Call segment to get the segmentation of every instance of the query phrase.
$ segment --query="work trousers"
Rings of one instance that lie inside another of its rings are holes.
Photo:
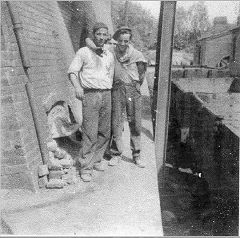
[[[81,174],[92,173],[94,163],[101,162],[106,149],[109,143],[111,131],[111,90],[84,90],[83,106],[82,107],[83,114],[82,133],[82,155],[79,160],[80,164],[80,168]]]
[[[124,116],[126,110],[127,119],[129,124],[130,132],[130,145],[132,152],[133,157],[140,155],[141,131],[141,99],[140,84],[137,82],[135,82],[130,85],[128,84],[122,84],[114,87],[112,91],[112,140],[110,148],[111,154],[116,155],[121,155],[123,152],[123,140],[122,136],[124,124]]]

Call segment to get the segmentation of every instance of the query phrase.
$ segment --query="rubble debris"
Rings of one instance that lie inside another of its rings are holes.
[[[54,188],[59,188],[59,189],[64,187],[66,184],[62,179],[50,179],[48,183],[46,185],[47,188],[56,189]]]
[[[49,173],[48,177],[50,178],[48,179],[62,179],[63,174],[64,176],[64,171],[62,170],[51,170]]]
[[[62,150],[64,149],[57,148],[54,153],[54,155],[56,158],[63,159],[66,155],[66,151]]]
[[[48,183],[48,179],[46,175],[41,177],[38,179],[38,182],[39,188],[45,188],[47,183]]]
[[[54,152],[56,151],[58,146],[55,140],[53,140],[47,143],[47,147],[49,151]]]
[[[38,176],[41,177],[49,174],[48,166],[46,164],[44,165],[39,165],[38,170]]]
[[[60,147],[58,143],[55,140],[48,142],[49,158],[47,165],[44,165],[40,172],[39,171],[39,176],[42,175],[49,175],[44,178],[44,181],[39,181],[39,183],[41,182],[41,187],[52,188],[50,189],[58,188],[62,188],[67,185],[76,183],[78,180],[76,168],[74,163],[75,162],[70,154],[66,150],[65,148]],[[49,180],[48,182],[47,177]]]
[[[51,170],[61,170],[63,167],[58,159],[52,158],[50,158],[48,162],[48,169]]]

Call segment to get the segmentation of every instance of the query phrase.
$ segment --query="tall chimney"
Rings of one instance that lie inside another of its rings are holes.
[[[218,17],[215,17],[213,21],[213,24],[214,32],[220,32],[228,29],[228,25],[227,18],[226,16],[222,16]]]
[[[237,26],[240,26],[240,16],[238,16],[237,21]]]

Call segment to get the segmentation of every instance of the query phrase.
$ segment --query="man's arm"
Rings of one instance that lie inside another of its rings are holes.
[[[69,78],[75,89],[76,96],[77,98],[82,99],[83,97],[83,89],[80,83],[79,78],[79,72],[81,69],[83,65],[83,61],[82,59],[83,57],[81,52],[80,50],[76,53],[75,57],[72,62],[68,70]]]
[[[86,45],[86,46],[96,53],[98,55],[101,57],[102,57],[103,50],[102,47],[97,47],[91,38],[87,38],[85,39]]]
[[[77,98],[82,99],[84,94],[83,89],[79,81],[78,74],[77,75],[74,73],[70,73],[69,76],[70,80],[72,83],[74,87],[76,96]]]
[[[143,62],[139,61],[141,62],[137,62],[137,65],[139,76],[140,85],[142,85],[143,82],[145,77],[146,70],[147,66],[146,68],[146,64],[147,63]]]

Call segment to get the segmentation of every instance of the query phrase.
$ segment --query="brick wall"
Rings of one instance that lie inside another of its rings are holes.
[[[235,51],[234,54],[234,60],[239,63],[240,63],[240,28],[238,28],[235,32],[234,30],[233,37],[235,37],[235,41],[234,50]]]
[[[224,35],[219,37],[213,38],[208,38],[203,41],[201,45],[202,49],[202,51],[204,55],[202,59],[202,65],[206,65],[210,67],[215,67],[217,63],[219,63],[222,58],[226,56],[231,55],[232,49],[232,35],[230,31],[229,34]]]
[[[3,189],[8,188],[31,188],[35,190],[37,186],[36,181],[32,178],[37,175],[32,168],[41,163],[41,158],[37,140],[33,121],[25,88],[25,83],[27,80],[22,66],[18,48],[7,6],[5,2],[1,2],[1,29],[2,33],[1,38],[2,42],[1,47],[1,126],[2,155],[1,164],[1,186]]]
[[[108,25],[110,34],[113,34],[113,27],[111,17],[111,4],[109,0],[105,1],[94,1],[96,2],[89,1],[85,1],[63,2],[58,2],[64,21],[70,35],[75,52],[81,47],[85,46],[85,38],[89,35],[91,35],[91,31],[93,26],[96,21],[100,21],[105,23]]]
[[[15,36],[13,31],[13,27],[6,2],[1,2],[1,14],[2,18],[1,25],[1,51],[2,61],[1,70],[2,74],[1,81],[1,94],[2,106],[1,108],[2,120],[1,126],[2,130],[2,166],[1,170],[2,184],[2,188],[25,188],[37,190],[37,166],[43,163],[41,157],[32,115],[28,99],[25,88],[25,83],[28,82],[32,89],[33,103],[36,109],[36,117],[41,129],[41,137],[43,142],[47,142],[50,138],[46,112],[44,106],[44,104],[49,97],[54,94],[58,98],[67,98],[72,104],[76,101],[66,72],[74,56],[76,50],[83,45],[85,36],[90,30],[92,26],[97,19],[94,10],[94,2],[78,2],[32,1],[17,1],[11,2],[14,12],[18,14],[24,37],[24,46],[26,46],[27,57],[30,63],[28,70],[28,78],[26,75],[23,68]],[[104,4],[96,10],[100,11],[104,9]]]
[[[112,36],[113,34],[113,26],[111,16],[111,2],[110,0],[106,0],[104,1],[98,1],[94,2],[93,7],[96,15],[96,19],[99,21],[103,22],[108,25],[109,31],[109,32]],[[98,10],[101,9],[101,11]]]
[[[202,65],[206,65],[210,67],[215,67],[218,62],[225,56],[230,56],[230,60],[240,61],[240,39],[239,28],[235,28],[233,29],[228,31],[217,36],[217,35],[201,39],[197,44],[195,47],[194,58],[194,62],[197,66],[199,64]],[[200,56],[198,52],[199,49],[198,44],[200,47]]]
[[[86,16],[85,12],[86,8],[81,7],[83,6],[75,7],[72,3],[63,1],[59,1],[58,4],[67,29],[71,39],[74,49],[75,53],[79,48],[83,46],[81,41],[81,37],[84,33],[86,25]]]
[[[191,92],[183,92],[179,87],[172,83],[171,106],[170,113],[169,136],[167,158],[168,163],[176,163],[181,167],[185,166],[195,168],[199,168],[203,173],[210,186],[211,189],[219,189],[225,187],[232,188],[238,195],[239,183],[239,137],[223,124],[217,125],[218,117],[202,105]],[[190,136],[184,147],[185,151],[181,153],[182,149],[180,145],[180,128],[190,127]]]

